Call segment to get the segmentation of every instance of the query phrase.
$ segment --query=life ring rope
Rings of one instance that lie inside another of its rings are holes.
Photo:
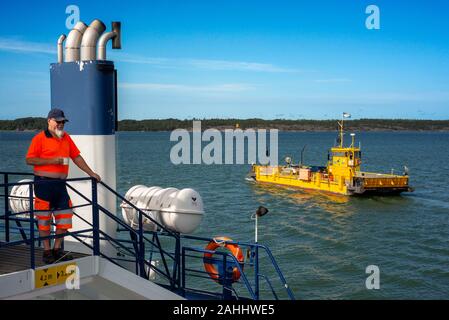
[[[218,238],[213,238],[213,241],[221,247],[224,247],[228,238],[222,237],[216,237]]]
[[[238,245],[233,243],[228,243],[233,241],[231,238],[225,237],[216,237],[209,242],[205,248],[205,250],[211,251],[215,251],[219,248],[226,248],[235,258],[239,262],[241,271],[243,269],[244,256],[242,251]],[[220,283],[222,276],[217,268],[214,263],[210,262],[213,257],[214,253],[206,252],[203,254],[204,267],[206,271],[213,280]],[[232,272],[232,281],[235,282],[240,278],[241,274],[238,267],[234,265]]]

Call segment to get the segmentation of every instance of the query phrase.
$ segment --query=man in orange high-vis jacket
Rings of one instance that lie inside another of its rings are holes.
[[[41,237],[49,236],[51,231],[52,213],[55,219],[56,229],[56,234],[65,234],[72,226],[72,218],[73,214],[71,201],[69,197],[64,179],[68,177],[68,165],[69,157],[82,170],[92,177],[99,181],[101,180],[100,176],[91,170],[81,155],[79,150],[69,135],[63,130],[66,119],[63,111],[55,108],[48,113],[47,120],[48,125],[47,129],[39,133],[33,138],[26,157],[26,164],[34,166],[34,185],[35,199],[34,204],[35,212],[38,222],[39,233]],[[51,250],[50,240],[43,240],[44,250],[43,261],[48,264],[58,261],[64,261],[72,259],[70,255],[65,255],[61,247],[63,237],[55,239],[53,250]]]

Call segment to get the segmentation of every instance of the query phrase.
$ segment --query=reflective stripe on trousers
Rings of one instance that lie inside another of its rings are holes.
[[[34,203],[36,211],[35,215],[38,220],[38,230],[43,231],[50,231],[51,227],[52,217],[52,211],[50,211],[50,203],[36,197]],[[64,209],[60,210],[54,210],[53,213],[55,219],[56,229],[68,229],[72,228],[72,219],[73,213],[72,209]],[[72,206],[70,199],[69,201],[69,206]]]
[[[72,218],[73,214],[72,210],[68,209],[63,209],[65,210],[55,210],[54,213],[56,228],[59,229],[70,229],[72,226]]]
[[[35,217],[37,218],[38,222],[38,230],[43,231],[49,231],[51,226],[52,219],[51,215],[51,211],[39,211],[35,212]]]

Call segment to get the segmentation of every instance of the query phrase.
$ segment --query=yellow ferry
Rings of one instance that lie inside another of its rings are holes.
[[[291,157],[285,157],[286,165],[274,166],[260,165],[254,164],[251,169],[250,176],[254,181],[301,188],[306,189],[312,189],[339,194],[348,195],[385,194],[398,194],[402,192],[410,192],[414,190],[409,185],[409,180],[408,171],[406,167],[403,175],[399,175],[378,173],[365,172],[361,171],[361,148],[354,145],[355,134],[351,133],[352,141],[350,146],[345,147],[343,142],[344,132],[344,118],[350,117],[348,113],[343,113],[342,121],[338,121],[339,129],[339,135],[336,146],[331,148],[326,166],[308,166],[301,163],[297,165],[292,164]]]

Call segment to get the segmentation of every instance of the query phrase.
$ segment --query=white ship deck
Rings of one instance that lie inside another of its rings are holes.
[[[9,248],[0,248],[0,299],[50,299],[75,300],[79,299],[90,300],[130,299],[135,300],[174,300],[185,299],[180,296],[150,281],[145,280],[131,272],[108,261],[98,256],[88,256],[81,254],[72,254],[76,259],[46,266],[42,261],[42,248],[36,248],[35,254],[36,270],[30,269],[30,252],[28,246],[17,246]],[[78,267],[78,276],[79,286],[71,288],[67,287],[67,274],[61,276],[61,270],[66,270],[69,265]]]

